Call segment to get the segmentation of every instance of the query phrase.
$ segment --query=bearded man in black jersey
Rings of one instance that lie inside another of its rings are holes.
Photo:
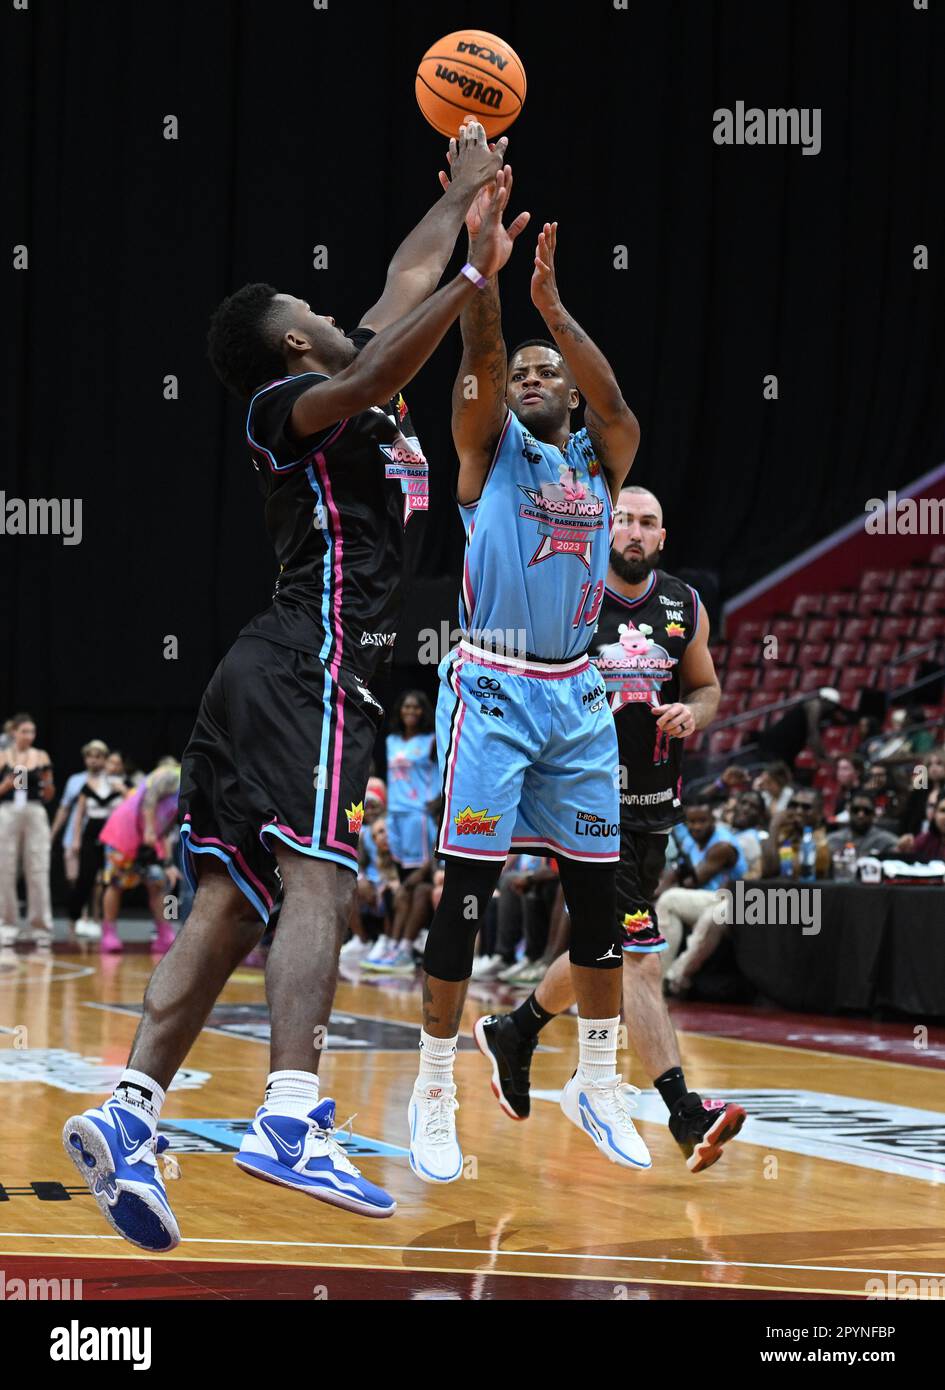
[[[609,572],[590,656],[601,673],[615,717],[620,760],[621,846],[617,880],[618,910],[623,926],[624,1011],[630,1042],[668,1108],[670,1129],[694,1173],[709,1167],[722,1155],[722,1145],[738,1133],[746,1116],[741,1106],[705,1099],[688,1089],[680,1061],[678,1043],[663,994],[660,956],[668,944],[660,932],[655,900],[664,868],[669,830],[682,819],[682,740],[707,726],[715,716],[721,694],[709,647],[709,620],[696,590],[657,568],[666,535],[659,502],[648,489],[628,485],[621,490],[616,506]],[[492,1064],[492,1088],[504,1111],[517,1120],[529,1114],[529,1065],[541,1028],[575,1001],[567,954],[557,958],[534,993],[509,1015],[481,1017],[475,1027],[476,1042]]]
[[[247,285],[219,307],[210,326],[210,359],[224,383],[249,403],[247,437],[265,500],[265,521],[280,567],[272,605],[246,625],[207,687],[183,761],[180,798],[184,869],[197,891],[190,917],[149,984],[129,1064],[110,1099],[66,1123],[62,1142],[108,1221],[125,1238],[150,1251],[170,1250],[181,1239],[157,1166],[157,1121],[164,1095],[232,971],[258,942],[280,887],[283,902],[265,977],[271,1021],[271,1069],[263,1102],[235,1160],[247,1173],[363,1215],[386,1218],[396,1209],[392,1197],[360,1175],[334,1137],[334,1100],[319,1100],[317,1066],[334,994],[339,950],[355,889],[364,795],[381,707],[369,689],[372,678],[394,645],[404,521],[426,505],[426,463],[399,392],[429,357],[466,304],[505,263],[528,214],[503,227],[512,171],[502,166],[506,141],[489,148],[482,127],[472,121],[450,144],[450,185],[394,255],[382,295],[349,336],[302,300],[263,284]],[[471,262],[445,287],[436,289],[472,201],[486,184],[494,189]]]

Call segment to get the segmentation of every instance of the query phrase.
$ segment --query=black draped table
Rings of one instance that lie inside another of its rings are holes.
[[[751,923],[747,897],[743,920],[733,922],[732,934],[737,967],[758,991],[787,1009],[816,1012],[892,1008],[912,1015],[945,1016],[945,887],[864,885],[859,883],[798,883],[783,879],[747,882],[744,890],[817,889],[820,932],[805,934],[801,924],[776,923],[776,912],[768,912],[764,925]],[[796,916],[810,916],[812,902]]]

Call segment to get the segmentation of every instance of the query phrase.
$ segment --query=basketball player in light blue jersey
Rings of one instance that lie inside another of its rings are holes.
[[[442,898],[431,925],[425,953],[419,1075],[409,1103],[410,1163],[416,1175],[428,1182],[451,1182],[462,1174],[462,1154],[456,1135],[453,1063],[477,931],[509,850],[555,856],[572,923],[570,956],[579,1014],[580,1063],[562,1095],[562,1110],[612,1162],[647,1169],[651,1159],[630,1117],[635,1089],[624,1084],[615,1066],[621,993],[621,940],[616,911],[615,870],[619,854],[618,755],[614,723],[601,678],[587,657],[604,591],[614,503],[636,453],[640,430],[605,357],[562,306],[555,277],[556,224],[545,224],[537,244],[530,295],[553,340],[531,340],[506,358],[496,277],[482,281],[480,294],[462,313],[463,356],[453,395],[453,436],[460,462],[457,495],[467,539],[460,602],[463,640],[441,663],[436,735],[444,801],[437,846],[446,863]],[[472,246],[491,193],[484,192],[466,217]],[[572,433],[571,417],[584,396],[584,427]]]

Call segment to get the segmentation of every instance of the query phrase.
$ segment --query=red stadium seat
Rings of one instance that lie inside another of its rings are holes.
[[[804,641],[799,646],[797,657],[798,665],[802,668],[825,664],[829,661],[831,647],[829,642]]]
[[[884,590],[889,588],[893,578],[892,572],[883,570],[866,570],[860,576],[859,588],[861,592],[867,592],[879,590]]]
[[[799,689],[803,691],[814,691],[824,686],[833,687],[836,681],[836,672],[831,666],[812,666],[801,670],[801,677]]]
[[[845,592],[839,592],[825,596],[823,608],[824,616],[835,617],[855,612],[857,608],[857,595]]]
[[[852,725],[842,727],[829,727],[822,732],[822,742],[826,750],[831,756],[835,757],[852,750],[856,736],[856,730]]]
[[[792,602],[791,611],[792,616],[799,618],[819,614],[823,600],[821,595],[800,594],[796,596]]]
[[[933,549],[929,557],[929,561],[932,566],[936,566],[945,565],[945,544],[940,544]]]
[[[815,642],[824,641],[831,641],[839,635],[841,623],[837,618],[819,618],[808,620],[806,632],[806,640]]]
[[[759,734],[764,727],[766,720],[762,714],[751,719],[746,720],[737,726],[745,737],[749,737]]]
[[[879,673],[879,668],[875,666],[855,665],[851,664],[843,667],[840,672],[840,678],[839,689],[842,694],[848,693],[875,686]]]
[[[857,613],[861,615],[875,614],[885,611],[888,600],[888,590],[876,590],[860,594],[857,600]]]
[[[920,662],[918,661],[912,662],[906,661],[889,668],[884,679],[884,684],[887,688],[896,689],[913,684],[917,678]]]
[[[920,595],[920,611],[924,614],[945,613],[945,588],[930,588]]]
[[[858,642],[872,635],[876,627],[876,620],[869,617],[850,617],[842,625],[841,633],[843,640],[850,642]]]
[[[897,641],[871,640],[867,643],[866,656],[870,663],[878,665],[886,665],[899,654],[900,643]]]
[[[757,642],[766,629],[765,624],[759,620],[746,620],[739,623],[737,630],[734,636],[737,641],[741,643]]]
[[[729,660],[728,664],[730,668],[749,666],[754,666],[760,657],[761,652],[759,643],[748,643],[736,642],[729,647]]]
[[[833,644],[832,655],[832,664],[837,667],[842,667],[861,663],[864,658],[865,643],[861,641],[840,641]]]
[[[741,731],[737,728],[716,731],[710,735],[710,749],[713,756],[733,751],[739,744],[741,740]]]
[[[890,596],[886,612],[896,615],[915,612],[919,601],[912,591],[893,592]]]
[[[784,693],[789,693],[793,691],[797,683],[798,673],[794,667],[770,664],[762,668],[762,688],[766,694],[771,692]]]
[[[726,689],[722,695],[719,705],[717,718],[722,719],[730,717],[743,711],[747,697],[747,692],[734,692]]]
[[[931,615],[919,619],[916,626],[914,639],[915,643],[923,644],[945,635],[945,615]]]
[[[897,591],[912,591],[926,588],[929,581],[929,570],[925,567],[904,569],[896,572],[894,586]]]
[[[786,640],[797,640],[803,636],[804,628],[804,622],[798,618],[776,618],[771,623],[767,632],[777,637],[781,643]]]
[[[912,617],[903,616],[879,618],[878,627],[878,635],[883,639],[904,639],[910,637],[914,629],[916,620]]]
[[[743,692],[752,690],[755,686],[757,681],[757,670],[753,668],[741,668],[727,671],[725,687],[728,692]]]
[[[936,590],[945,589],[945,568],[941,568],[933,571],[929,588]]]

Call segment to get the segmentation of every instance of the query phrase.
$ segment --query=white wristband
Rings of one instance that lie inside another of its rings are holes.
[[[460,273],[465,276],[480,290],[485,289],[489,281],[470,263],[466,263],[462,268]]]

